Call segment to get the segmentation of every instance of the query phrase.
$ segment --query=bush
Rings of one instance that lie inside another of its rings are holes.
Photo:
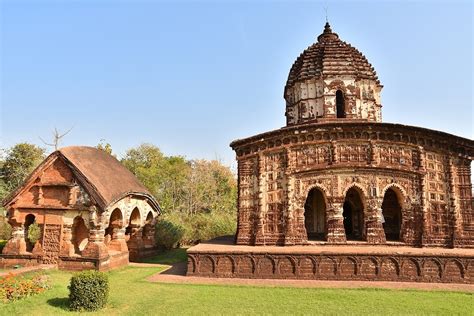
[[[27,237],[30,242],[30,243],[34,245],[41,237],[41,229],[39,225],[35,222],[28,226],[28,235]]]
[[[70,284],[68,288],[70,292],[69,297],[70,309],[74,311],[95,311],[105,307],[108,298],[109,290],[109,284],[107,275],[105,273],[97,271],[84,271],[74,275],[71,279]]]
[[[235,234],[237,225],[236,220],[236,214],[225,212],[214,211],[207,213],[200,213],[195,215],[174,213],[172,214],[165,214],[164,219],[176,225],[178,225],[184,229],[184,233],[179,242],[183,245],[192,245],[207,240],[226,235],[231,235]]]
[[[179,225],[167,220],[161,220],[156,224],[155,235],[156,245],[165,249],[171,249],[175,247],[180,241],[184,233],[184,229]]]
[[[6,240],[0,240],[0,254],[1,254],[3,249],[8,241]]]
[[[6,240],[10,239],[12,230],[12,228],[9,223],[5,221],[0,218],[0,240]]]
[[[29,278],[20,275],[16,276],[10,273],[7,276],[0,279],[0,302],[8,302],[17,300],[28,297],[33,295],[38,294],[50,288],[50,281],[48,276],[43,274],[36,274]]]

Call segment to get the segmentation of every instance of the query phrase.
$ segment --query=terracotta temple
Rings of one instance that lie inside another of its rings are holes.
[[[471,162],[474,156],[474,144],[472,140],[425,128],[382,122],[381,84],[373,67],[362,53],[339,37],[326,22],[323,34],[293,62],[284,90],[286,127],[232,142],[238,160],[238,226],[234,244],[202,244],[188,250],[188,275],[257,278],[291,278],[397,280],[474,283],[474,228],[471,183]]]
[[[154,226],[160,211],[158,203],[136,177],[116,159],[104,151],[90,147],[67,147],[54,152],[45,159],[21,186],[7,198],[4,204],[7,210],[8,220],[13,229],[12,237],[6,245],[0,258],[0,267],[7,267],[17,265],[27,266],[42,263],[58,265],[59,268],[72,270],[93,269],[104,270],[128,264],[129,259],[133,260],[155,252]],[[41,238],[34,245],[28,240],[29,227],[36,222],[41,230]]]

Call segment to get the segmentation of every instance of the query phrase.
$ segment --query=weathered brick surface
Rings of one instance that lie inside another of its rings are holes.
[[[109,183],[97,183],[97,178],[107,181],[107,177],[93,174],[95,183],[83,180],[84,172],[74,174],[77,168],[58,151],[49,156],[10,199],[6,205],[8,212],[8,220],[13,228],[13,235],[4,248],[0,260],[0,266],[51,264],[56,264],[60,269],[75,270],[92,269],[107,270],[128,264],[129,258],[135,260],[156,252],[154,237],[154,224],[158,214],[153,202],[148,197],[128,194],[102,208],[94,197],[99,193],[92,190],[90,186],[111,188]],[[88,165],[81,156],[83,151],[87,151],[87,159],[106,160],[104,165],[114,165],[115,171],[123,167],[113,158],[108,157],[96,149],[86,147],[68,148],[67,152],[73,153],[76,160]],[[29,225],[34,221],[39,225],[42,232],[40,240],[32,246],[27,239]],[[142,187],[133,176],[122,170],[122,174],[128,177],[127,182],[136,184],[130,190]],[[110,190],[109,194],[120,190]],[[148,194],[145,189],[142,194]],[[91,176],[91,170],[87,170]]]
[[[307,254],[283,254],[273,253],[261,254],[201,252],[188,254],[188,265],[187,276],[241,278],[315,279],[328,280],[375,280],[398,281],[433,282],[460,283],[474,283],[471,272],[474,261],[474,256],[430,256],[403,254],[384,255],[368,254],[331,254],[327,255],[323,253]]]
[[[385,244],[387,240],[395,240],[411,246],[474,247],[474,228],[471,186],[471,162],[474,156],[474,141],[437,131],[405,125],[382,123],[380,91],[382,87],[373,68],[359,51],[339,38],[327,24],[318,41],[302,53],[292,66],[285,88],[287,127],[232,142],[231,147],[236,151],[238,166],[238,220],[236,242],[240,245],[284,245],[305,244],[309,239],[335,244],[345,243],[349,240],[362,240],[372,244]]]

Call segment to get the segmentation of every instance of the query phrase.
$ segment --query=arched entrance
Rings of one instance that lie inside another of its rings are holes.
[[[364,209],[361,196],[358,190],[354,188],[352,188],[347,191],[345,199],[343,206],[343,222],[347,240],[362,240],[365,238],[364,215]]]
[[[124,237],[125,237],[122,230],[123,228],[123,218],[121,210],[117,208],[112,212],[110,216],[109,225],[105,231],[105,241],[110,252],[111,251],[128,251]]]
[[[30,252],[33,250],[34,246],[34,244],[30,242],[29,238],[28,237],[29,233],[29,229],[31,225],[35,222],[35,217],[33,214],[29,214],[25,217],[24,230],[24,235],[26,246],[26,251]]]
[[[382,205],[382,213],[384,220],[383,225],[386,237],[386,240],[395,241],[400,241],[401,220],[402,216],[401,211],[401,205],[397,193],[390,187],[385,193]]]
[[[145,224],[143,228],[142,236],[143,242],[146,247],[153,247],[154,245],[154,234],[153,219],[153,215],[151,211],[147,214],[147,215]]]
[[[305,215],[305,227],[307,232],[308,240],[326,240],[326,205],[324,196],[322,192],[318,188],[314,188],[309,191],[304,208],[305,208],[304,217]]]
[[[83,218],[77,215],[74,219],[72,229],[72,242],[74,246],[74,250],[76,254],[81,254],[81,253],[84,249],[88,243],[89,231],[85,223]]]
[[[126,229],[125,233],[127,237],[128,235],[128,239],[132,238],[140,227],[141,222],[139,209],[138,208],[134,208],[130,216],[129,223],[129,224],[126,228]]]
[[[129,219],[129,223],[125,231],[125,238],[129,252],[129,259],[133,261],[139,258],[140,254],[140,249],[143,243],[142,240],[142,230],[140,229],[141,223],[141,219],[140,212],[138,208],[134,208],[131,214]]]
[[[344,118],[346,117],[345,108],[345,101],[343,93],[341,90],[337,90],[336,93],[336,102],[337,118]]]

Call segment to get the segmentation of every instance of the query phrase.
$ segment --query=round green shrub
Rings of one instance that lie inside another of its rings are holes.
[[[3,249],[7,243],[9,241],[5,240],[0,240],[0,254],[1,254]]]
[[[175,247],[179,242],[184,234],[184,230],[182,227],[167,220],[162,220],[157,222],[155,229],[155,238],[157,246],[166,249],[171,249]]]
[[[68,285],[69,293],[69,299],[70,309],[74,311],[95,311],[105,307],[108,298],[109,290],[109,284],[107,275],[103,272],[93,271],[85,271],[75,274],[71,279],[69,287]]]
[[[4,221],[3,222],[0,216],[0,239],[5,240],[6,240],[10,239],[12,231],[12,228],[8,222]]]
[[[30,242],[34,245],[41,237],[41,227],[35,222],[28,227],[28,235],[27,237]]]

